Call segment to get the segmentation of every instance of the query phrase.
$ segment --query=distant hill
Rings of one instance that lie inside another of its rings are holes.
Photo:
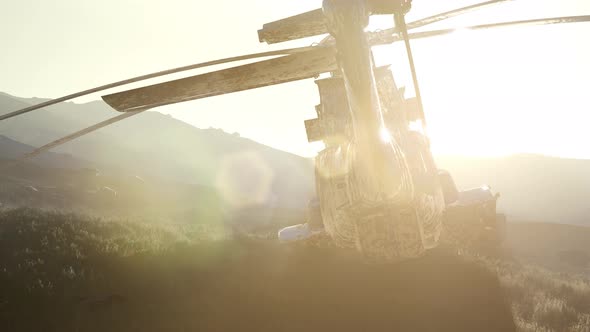
[[[200,129],[157,112],[147,112],[100,130],[60,147],[55,150],[92,163],[103,171],[117,168],[133,174],[171,178],[175,180],[220,188],[221,194],[236,202],[253,200],[256,205],[262,202],[267,205],[294,208],[303,207],[314,190],[313,169],[311,160],[271,148],[235,134],[228,134],[219,129]],[[518,155],[504,158],[476,158],[437,156],[438,167],[451,171],[459,188],[466,189],[486,184],[501,195],[498,208],[513,220],[531,220],[590,225],[590,160],[572,160],[533,155]],[[0,135],[31,146],[38,146],[118,114],[100,100],[86,104],[64,103],[0,122]],[[0,93],[0,114],[44,101],[38,98],[24,99]]]
[[[536,155],[517,155],[503,158],[437,157],[438,167],[449,170],[453,175],[459,188],[469,188],[486,184],[492,187],[493,191],[500,192],[499,209],[508,214],[512,220],[530,220],[590,225],[590,160],[563,159]]]
[[[532,263],[548,267],[563,272],[572,272],[590,276],[590,227],[571,225],[563,225],[550,223],[528,222],[510,222],[507,228],[507,235],[505,246],[509,249],[509,253],[518,259],[528,263]]]
[[[218,129],[200,129],[158,112],[147,112],[100,130],[55,149],[56,152],[69,154],[100,165],[108,165],[141,175],[163,177],[184,182],[219,187],[227,197],[253,199],[252,203],[293,207],[304,207],[314,190],[313,177],[313,168],[309,160],[286,152],[280,151],[239,136],[228,134]],[[27,145],[39,146],[98,122],[117,115],[109,106],[102,102],[97,101],[84,104],[64,103],[0,122],[0,134]],[[45,99],[24,99],[0,93],[0,113],[5,113],[44,101]]]
[[[31,162],[40,166],[55,168],[69,168],[73,169],[93,166],[93,163],[76,158],[69,154],[48,152],[31,159]],[[16,159],[21,156],[34,150],[35,147],[13,140],[0,134],[0,162]]]

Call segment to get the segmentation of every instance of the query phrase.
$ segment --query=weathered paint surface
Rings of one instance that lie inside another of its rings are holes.
[[[351,125],[351,131],[339,129],[342,139],[337,142],[326,137],[327,148],[320,152],[316,160],[317,191],[321,202],[322,216],[327,232],[339,246],[356,248],[372,259],[394,261],[418,256],[428,249],[437,245],[441,230],[444,199],[436,178],[437,172],[431,157],[426,138],[410,134],[404,106],[405,101],[399,92],[388,68],[375,68],[372,59],[370,45],[364,32],[368,19],[369,11],[359,2],[354,3],[336,0],[324,0],[324,8],[330,33],[334,37],[342,78],[334,78],[319,84],[322,102],[320,120],[327,122],[321,125],[328,128],[348,126],[333,126],[340,121],[325,117],[329,114],[337,114]],[[332,83],[336,86],[326,90],[326,82]]]
[[[166,105],[262,87],[295,81],[315,77],[322,73],[336,70],[335,50],[329,47],[315,49],[305,52],[240,66],[140,88],[103,96],[103,100],[117,111],[126,112],[141,110]]]
[[[264,24],[262,29],[258,31],[259,41],[270,44],[293,40],[308,37],[324,34],[328,33],[322,9],[315,10],[300,14],[276,21]]]

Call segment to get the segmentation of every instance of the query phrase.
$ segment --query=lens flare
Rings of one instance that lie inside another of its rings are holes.
[[[380,137],[383,142],[387,143],[391,142],[391,135],[387,128],[383,127],[380,130]]]
[[[235,208],[241,208],[251,206],[256,206],[268,203],[273,198],[272,187],[274,176],[274,171],[268,164],[266,160],[255,151],[242,151],[225,157],[217,173],[216,184],[216,188],[225,201]]]

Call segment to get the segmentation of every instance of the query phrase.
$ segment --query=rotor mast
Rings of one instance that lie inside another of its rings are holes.
[[[384,134],[388,135],[383,119],[383,115],[375,78],[371,48],[364,30],[368,24],[370,14],[375,11],[382,12],[392,8],[386,8],[381,1],[367,1],[323,0],[323,8],[326,25],[331,35],[335,40],[337,52],[337,60],[342,73],[349,105],[349,111],[351,116],[354,141],[356,148],[355,164],[358,169],[357,173],[362,179],[359,184],[365,187],[360,190],[366,194],[365,198],[373,200],[380,196],[388,196],[388,183],[398,181],[388,178],[392,175],[391,158],[395,151],[390,145],[396,142],[384,141]],[[395,3],[400,11],[401,6],[405,1],[396,2],[389,1],[390,6]]]
[[[339,73],[342,77],[345,88],[345,95],[348,102],[348,109],[341,111],[350,113],[352,132],[351,142],[355,147],[354,167],[359,186],[359,190],[364,198],[370,201],[375,201],[382,197],[395,196],[391,188],[410,187],[399,184],[408,178],[401,173],[407,173],[402,148],[392,139],[388,137],[375,76],[375,69],[371,48],[373,44],[365,31],[371,14],[405,15],[411,7],[411,0],[324,0],[321,9],[265,24],[259,32],[259,39],[268,43],[276,43],[314,35],[330,33],[329,44],[335,46]]]

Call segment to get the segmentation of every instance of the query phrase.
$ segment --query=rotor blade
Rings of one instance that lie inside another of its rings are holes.
[[[405,18],[403,14],[396,14],[394,17],[396,26],[400,31],[402,37],[405,43],[405,46],[411,73],[412,75],[413,85],[415,92],[419,114],[421,118],[423,128],[426,128],[426,118],[424,112],[422,99],[418,81],[416,69],[413,55],[410,43],[409,32],[408,34],[407,26],[405,22]]]
[[[105,102],[118,111],[129,112],[219,95],[310,78],[314,77],[322,73],[337,70],[335,55],[335,49],[330,47],[315,47],[315,49],[307,52],[277,58],[226,69],[149,86],[108,95],[102,97]]]
[[[419,28],[427,25],[432,24],[461,15],[485,8],[490,6],[516,0],[492,0],[456,9],[417,20],[406,24],[408,30]],[[369,33],[370,45],[379,45],[391,43],[392,38],[401,37],[399,29],[395,27],[389,29],[383,30],[377,33]],[[333,38],[329,36],[320,41],[320,45],[328,45],[333,43]],[[397,39],[402,40],[403,38]]]
[[[262,29],[258,30],[259,41],[270,44],[293,40],[327,33],[327,28],[325,24],[324,14],[322,9],[317,9],[276,21],[264,24]]]
[[[139,114],[144,111],[139,111],[137,112],[124,113],[91,126],[66,136],[45,145],[25,154],[1,168],[2,169],[14,166],[19,163],[27,160],[39,155],[56,147],[64,144],[85,135],[107,126],[133,116]]]
[[[497,4],[516,0],[492,0],[472,5],[456,9],[446,12],[438,14],[415,21],[406,24],[408,30],[414,29],[439,22],[450,18],[469,13],[470,12],[488,7]],[[393,33],[398,33],[398,31],[394,28],[389,30]]]
[[[573,23],[590,22],[590,15],[578,16],[564,17],[548,18],[527,20],[495,23],[460,28],[437,30],[412,33],[409,35],[410,39],[418,39],[438,36],[450,34],[458,31],[469,30],[482,30],[496,28],[543,25],[569,23]],[[389,42],[394,42],[403,40],[403,38],[399,36],[394,36]]]
[[[303,47],[250,54],[238,56],[195,64],[157,72],[128,79],[104,85],[65,96],[51,100],[2,115],[0,115],[0,121],[59,103],[83,96],[113,88],[154,78],[176,73],[216,65],[252,59],[266,57],[295,54],[311,50],[314,47]]]
[[[324,14],[322,9],[317,9],[294,16],[264,24],[262,29],[258,31],[258,34],[260,42],[265,42],[269,44],[278,43],[328,33],[328,28],[326,27]],[[476,10],[500,3],[515,0],[492,0],[481,3],[468,6],[443,13],[432,16],[413,22],[407,24],[408,29],[412,29],[435,23],[447,19]],[[399,32],[394,29],[390,29],[390,34]]]

